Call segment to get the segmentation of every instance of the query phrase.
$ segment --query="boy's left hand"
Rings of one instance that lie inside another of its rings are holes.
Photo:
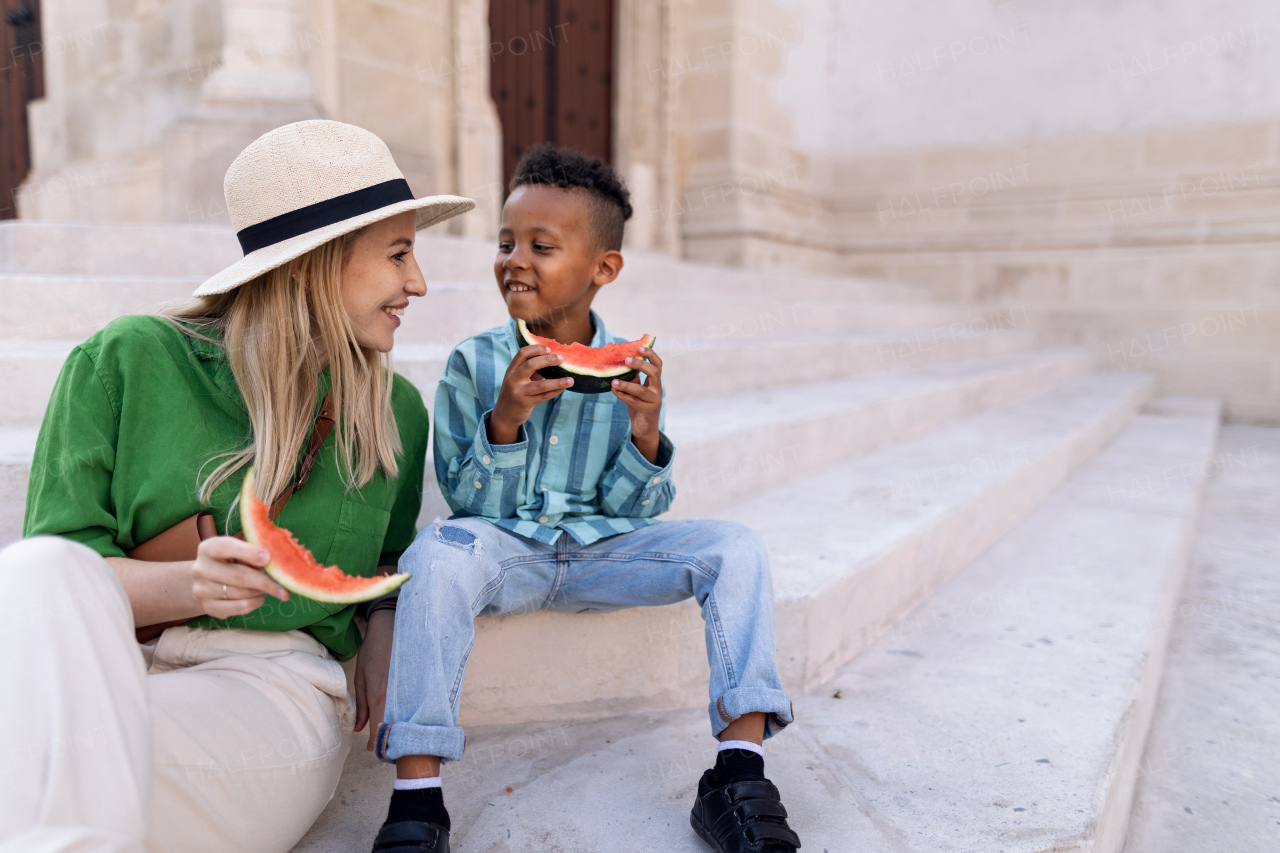
[[[631,421],[632,441],[645,459],[653,464],[657,464],[659,441],[659,418],[662,402],[662,388],[661,383],[662,361],[651,349],[642,347],[639,351],[644,358],[628,358],[626,364],[640,372],[635,381],[613,380],[612,393],[627,405]],[[644,383],[639,382],[644,377]]]

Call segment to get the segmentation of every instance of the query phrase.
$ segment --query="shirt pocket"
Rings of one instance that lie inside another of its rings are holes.
[[[340,511],[338,524],[328,562],[337,564],[347,574],[371,577],[375,572],[391,517],[389,511],[365,502],[358,497],[351,497],[343,500]]]

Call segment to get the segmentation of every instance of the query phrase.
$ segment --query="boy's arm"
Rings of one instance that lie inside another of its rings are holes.
[[[525,487],[527,443],[523,426],[515,444],[491,445],[488,439],[487,420],[490,412],[482,408],[468,369],[460,353],[455,351],[438,386],[435,399],[434,463],[438,482],[448,505],[456,513],[495,519],[515,517]]]
[[[675,446],[661,429],[665,424],[665,401],[659,415],[659,440],[656,464],[646,460],[629,436],[615,457],[603,472],[600,489],[602,514],[614,517],[647,518],[668,511],[676,494],[672,473]]]

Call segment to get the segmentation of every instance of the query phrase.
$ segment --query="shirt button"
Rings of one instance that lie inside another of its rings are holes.
[[[492,460],[489,455],[482,456],[482,462],[486,465],[490,464]]]
[[[548,516],[543,516],[539,518],[539,523],[543,524],[547,524],[549,520]]]
[[[650,499],[646,499],[642,501],[642,505],[647,505],[650,503]]]
[[[480,480],[476,480],[475,482],[474,480],[474,486],[477,490],[482,488],[482,484]]]
[[[553,435],[549,437],[549,443],[552,445],[557,445],[559,440],[557,436]]]
[[[660,476],[653,478],[652,483],[656,484],[660,483],[662,478]]]

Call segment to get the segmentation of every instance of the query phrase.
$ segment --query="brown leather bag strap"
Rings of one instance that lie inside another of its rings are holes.
[[[134,559],[165,562],[195,559],[200,542],[217,535],[215,520],[212,514],[205,511],[184,520],[128,552],[127,556]],[[334,424],[331,391],[323,400],[308,442],[304,458],[295,482],[273,503],[269,510],[272,521],[276,519],[292,494],[302,487],[309,477],[315,461]],[[182,619],[164,623],[135,628],[137,642],[144,643],[159,636],[167,628],[184,624],[190,620]],[[243,540],[243,531],[234,535]]]
[[[274,522],[282,511],[292,494],[302,488],[308,480],[315,461],[334,425],[332,401],[332,390],[326,394],[322,402],[307,444],[306,451],[298,474],[293,484],[286,489],[269,507],[269,517]]]

